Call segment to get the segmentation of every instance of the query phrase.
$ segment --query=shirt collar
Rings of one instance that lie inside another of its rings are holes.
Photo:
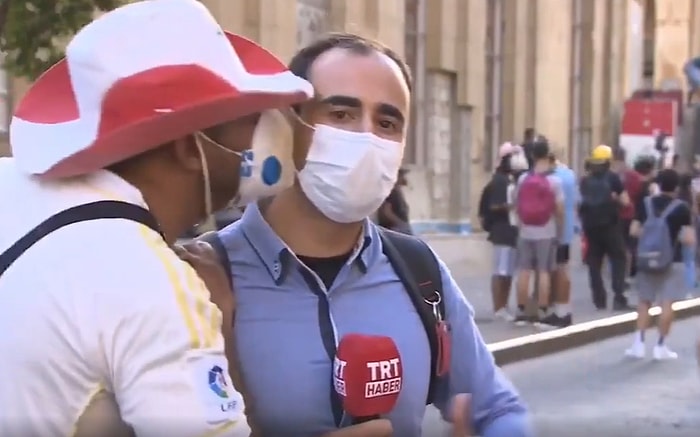
[[[263,217],[258,204],[254,203],[247,206],[240,220],[240,224],[243,235],[266,267],[268,272],[278,285],[283,282],[291,267],[297,259],[293,252],[278,236]],[[372,251],[367,250],[376,236],[372,223],[366,218],[363,227],[363,232],[346,264],[356,263],[362,272],[366,273],[368,265],[372,262]]]
[[[114,200],[118,200],[138,205],[148,209],[147,205],[140,190],[116,174],[107,170],[99,170],[83,177],[85,185],[91,189],[100,192],[106,198]]]

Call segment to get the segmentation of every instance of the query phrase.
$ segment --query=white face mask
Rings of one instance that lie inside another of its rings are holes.
[[[256,126],[252,137],[251,148],[242,152],[233,151],[219,144],[202,133],[198,133],[209,142],[222,150],[240,157],[240,181],[237,195],[229,205],[240,207],[264,197],[272,196],[293,185],[295,172],[295,167],[293,159],[293,135],[291,126],[279,110],[270,110],[262,113]],[[211,188],[207,162],[199,141],[196,142],[203,162],[204,175],[205,203],[205,209],[208,217],[212,213]]]
[[[369,132],[352,132],[325,125],[316,125],[305,166],[298,174],[300,185],[307,198],[328,218],[339,223],[349,223],[361,221],[379,208],[394,187],[402,159],[403,147],[401,143],[380,138]]]

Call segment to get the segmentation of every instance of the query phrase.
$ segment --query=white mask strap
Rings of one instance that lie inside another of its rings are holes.
[[[205,219],[208,219],[212,215],[213,211],[211,185],[210,175],[206,156],[200,141],[195,134],[195,143],[200,155],[203,171],[204,188],[205,214],[206,214]],[[205,134],[201,134],[210,141],[211,141]]]
[[[312,131],[316,131],[315,127],[311,125],[302,119],[300,115],[294,110],[290,109],[287,111],[282,112],[283,114],[287,113],[289,117],[297,122],[303,126],[311,130]]]
[[[211,138],[203,132],[199,131],[194,134],[203,138],[218,148],[228,153],[234,154],[235,155],[239,157],[242,157],[243,153],[241,152],[231,150],[220,144]],[[200,148],[201,148],[198,141],[197,143]]]

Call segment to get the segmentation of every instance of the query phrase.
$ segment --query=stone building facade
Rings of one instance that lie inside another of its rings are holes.
[[[381,40],[405,56],[415,75],[411,134],[404,165],[410,168],[408,194],[416,227],[422,231],[467,232],[474,221],[476,198],[493,168],[497,146],[505,140],[520,140],[525,127],[533,127],[551,139],[562,159],[578,169],[592,146],[615,141],[620,104],[635,90],[646,85],[658,87],[685,86],[681,67],[689,57],[700,54],[700,0],[271,0],[202,0],[226,28],[247,35],[288,60],[296,49],[328,31],[350,31]],[[0,76],[0,153],[9,153],[6,130],[9,112],[26,87],[25,81]]]

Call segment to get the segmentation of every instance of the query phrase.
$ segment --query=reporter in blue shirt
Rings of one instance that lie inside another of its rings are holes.
[[[332,354],[340,338],[349,332],[391,336],[400,351],[403,368],[402,390],[393,412],[388,416],[395,436],[420,437],[431,371],[431,352],[423,324],[402,284],[383,253],[377,227],[367,217],[379,207],[394,184],[404,149],[410,103],[410,79],[407,67],[390,49],[355,35],[333,35],[301,50],[291,61],[290,71],[313,82],[317,98],[300,107],[294,135],[299,173],[294,186],[275,197],[247,207],[242,219],[218,233],[229,255],[237,304],[235,328],[242,374],[248,388],[251,413],[265,436],[314,437],[351,424],[332,399]],[[475,432],[483,437],[519,437],[532,435],[527,412],[514,387],[497,367],[474,322],[474,312],[445,265],[440,263],[447,320],[451,325],[452,356],[450,373],[440,381],[434,403],[448,420],[455,395],[471,394],[470,418]]]

